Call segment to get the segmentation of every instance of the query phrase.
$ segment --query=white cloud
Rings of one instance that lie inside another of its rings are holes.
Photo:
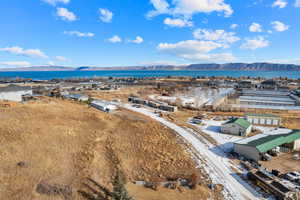
[[[241,49],[247,49],[254,50],[259,48],[263,48],[269,46],[270,42],[267,40],[262,36],[258,36],[254,38],[251,38],[253,39],[247,38],[246,37],[245,41],[246,42],[241,45]]]
[[[186,41],[181,41],[177,43],[160,43],[157,47],[157,49],[161,52],[165,53],[189,60],[198,61],[231,61],[235,59],[233,55],[230,53],[225,53],[209,54],[211,51],[219,48],[223,48],[223,45],[213,41],[206,41],[192,40],[188,40]]]
[[[165,24],[172,27],[189,27],[193,26],[193,22],[190,22],[192,21],[177,18],[177,19],[166,18],[164,21],[164,25]]]
[[[234,32],[227,32],[224,30],[212,30],[202,29],[198,29],[193,32],[194,38],[195,38],[199,40],[215,41],[223,45],[223,47],[229,47],[229,44],[236,42],[240,40],[240,38],[236,36]]]
[[[76,15],[72,12],[65,8],[57,8],[57,13],[56,11],[57,16],[59,16],[62,20],[67,21],[76,21],[77,19]]]
[[[122,39],[117,35],[114,36],[108,39],[109,42],[114,43],[118,43],[122,42]]]
[[[276,7],[283,8],[287,6],[288,2],[287,2],[284,0],[276,0],[272,5],[272,7]]]
[[[64,62],[68,61],[68,59],[62,56],[57,56],[54,58],[58,61]]]
[[[238,24],[233,24],[229,27],[232,29],[236,29],[238,26]]]
[[[42,1],[54,6],[59,3],[67,4],[71,1],[69,0],[42,0]]]
[[[56,64],[52,61],[50,61],[49,60],[48,65],[53,66]]]
[[[191,18],[194,14],[201,13],[221,12],[225,13],[225,16],[230,16],[233,12],[233,11],[230,5],[225,3],[224,0],[174,0],[172,1],[172,5],[169,4],[167,0],[150,0],[150,1],[155,9],[155,10],[150,11],[147,15],[149,17],[153,17],[162,14],[169,14],[175,16],[182,16],[185,18]]]
[[[274,30],[279,31],[277,32],[282,32],[288,30],[289,28],[289,26],[284,24],[285,23],[283,23],[279,21],[274,21],[270,23],[272,24],[270,25],[273,25]]]
[[[138,36],[135,38],[135,39],[130,41],[130,42],[138,44],[142,43],[144,40],[142,37]]]
[[[176,62],[172,61],[148,61],[144,62],[139,62],[138,64],[140,65],[147,66],[151,66],[166,65],[180,65]]]
[[[185,41],[181,41],[177,43],[160,43],[157,48],[161,51],[166,53],[178,55],[188,54],[205,53],[209,52],[215,49],[222,47],[222,45],[218,43],[211,41],[204,41],[192,40],[189,40]]]
[[[0,65],[8,66],[19,67],[27,67],[31,66],[31,63],[30,63],[26,61],[8,61],[4,62],[0,62]]]
[[[12,47],[0,48],[0,51],[2,51],[17,55],[21,55],[31,57],[47,58],[49,57],[45,55],[41,50],[37,49],[24,49],[20,47],[16,46]]]
[[[74,35],[78,37],[93,37],[96,35],[93,33],[89,32],[83,33],[85,32],[75,31],[64,31],[64,34],[68,35],[72,35],[70,36]]]
[[[254,22],[250,25],[249,30],[251,32],[262,32],[262,26],[259,24]]]
[[[106,23],[110,23],[112,20],[114,14],[110,11],[107,9],[101,8],[99,9],[100,17],[99,16],[100,20]]]
[[[296,0],[295,3],[294,7],[295,6],[296,7],[300,7],[300,0]]]
[[[293,64],[300,65],[300,58],[296,59],[279,59],[266,61],[269,62],[274,63],[289,64]]]
[[[232,53],[218,53],[216,54],[188,54],[183,56],[184,59],[198,61],[215,62],[231,62],[237,59],[235,57]]]
[[[156,10],[157,11],[160,13],[164,13],[168,12],[169,5],[167,1],[165,0],[150,0],[150,1]]]

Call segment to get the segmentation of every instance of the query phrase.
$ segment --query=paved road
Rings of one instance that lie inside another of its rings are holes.
[[[254,200],[263,199],[260,194],[259,194],[248,184],[238,176],[235,173],[230,167],[223,157],[219,156],[212,152],[209,148],[203,141],[201,137],[201,140],[197,137],[190,131],[162,118],[158,116],[152,112],[144,108],[136,108],[126,103],[123,107],[130,110],[146,115],[168,127],[173,130],[182,137],[189,143],[193,146],[199,156],[207,161],[206,163],[207,167],[211,174],[218,183],[223,184],[225,190],[227,194],[227,199],[242,200]]]

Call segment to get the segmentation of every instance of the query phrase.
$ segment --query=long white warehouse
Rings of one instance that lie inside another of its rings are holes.
[[[32,88],[28,86],[27,86],[9,85],[5,87],[0,87],[0,100],[12,101],[19,102],[23,101],[23,96],[26,95],[32,95]]]
[[[101,100],[94,100],[91,102],[91,106],[102,111],[110,113],[108,112],[111,112],[117,110],[118,108],[117,106],[107,101]]]

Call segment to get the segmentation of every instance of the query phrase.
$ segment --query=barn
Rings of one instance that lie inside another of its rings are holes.
[[[32,95],[32,88],[28,86],[24,86],[14,85],[12,84],[5,87],[0,87],[0,100],[13,101],[18,102],[22,102],[23,100],[23,96],[28,95]]]
[[[261,159],[262,154],[267,152],[278,147],[279,147],[280,151],[284,152],[298,150],[300,149],[300,130],[295,130],[288,133],[282,134],[261,134],[251,137],[239,140],[234,143],[234,152],[247,158],[256,161],[262,160]]]
[[[225,134],[235,135],[240,136],[247,136],[250,132],[251,134],[252,129],[252,125],[246,120],[242,118],[234,118],[225,123],[221,126],[221,132]]]

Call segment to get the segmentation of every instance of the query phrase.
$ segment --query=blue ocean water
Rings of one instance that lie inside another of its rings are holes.
[[[34,71],[4,72],[0,72],[0,78],[17,78],[15,77],[24,78],[31,78],[37,80],[47,80],[57,78],[63,79],[70,78],[74,78],[107,77],[155,77],[178,76],[191,76],[189,77],[206,76],[210,77],[215,76],[222,76],[239,77],[243,76],[256,77],[272,78],[279,77],[295,78],[296,79],[300,78],[300,71],[227,71],[219,71],[215,70],[211,71],[191,71],[187,70],[183,71],[173,71],[139,70],[114,70],[110,71]]]

